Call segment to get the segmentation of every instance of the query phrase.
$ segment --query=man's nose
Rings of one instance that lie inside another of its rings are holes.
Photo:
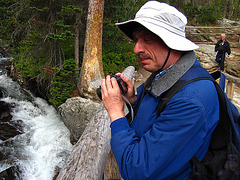
[[[144,47],[142,43],[140,43],[142,42],[138,40],[135,44],[134,49],[134,53],[137,54],[141,52],[144,52]]]

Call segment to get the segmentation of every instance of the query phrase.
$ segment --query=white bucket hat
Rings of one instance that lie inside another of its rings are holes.
[[[183,14],[174,7],[169,5],[165,3],[161,3],[157,1],[149,1],[144,4],[136,14],[135,19],[126,21],[121,23],[116,23],[116,26],[129,38],[133,41],[133,32],[136,27],[136,23],[138,23],[157,35],[164,41],[166,45],[172,49],[183,51],[188,51],[193,50],[198,48],[198,46],[189,40],[185,36],[185,27],[187,23],[187,19],[184,14]]]

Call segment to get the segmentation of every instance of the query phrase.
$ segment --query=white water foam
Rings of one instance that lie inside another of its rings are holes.
[[[4,87],[8,92],[9,96],[1,99],[1,100],[14,105],[12,112],[12,121],[22,121],[24,125],[24,133],[11,139],[11,145],[4,149],[9,152],[11,158],[9,162],[13,163],[0,165],[0,172],[6,168],[13,165],[19,165],[21,173],[20,179],[29,180],[52,180],[55,173],[55,169],[57,166],[61,168],[73,147],[70,142],[69,138],[70,134],[67,128],[66,128],[56,110],[43,99],[34,97],[29,94],[28,101],[21,97],[26,95],[21,94],[21,88],[9,78],[1,74],[0,79],[0,87]]]

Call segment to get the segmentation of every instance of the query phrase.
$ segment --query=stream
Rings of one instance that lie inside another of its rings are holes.
[[[0,60],[0,93],[1,91],[0,106],[1,111],[0,114],[0,179],[39,180],[52,180],[62,166],[69,155],[73,147],[70,142],[69,138],[70,134],[67,128],[66,128],[56,110],[43,99],[36,97],[28,91],[20,87],[17,83],[7,76],[7,70],[4,68],[10,60]],[[9,110],[10,115],[2,110]]]

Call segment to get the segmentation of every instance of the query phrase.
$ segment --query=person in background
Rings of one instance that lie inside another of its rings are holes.
[[[229,42],[226,40],[226,36],[225,34],[221,34],[221,40],[219,40],[215,46],[215,52],[214,52],[216,56],[216,62],[218,62],[220,66],[220,70],[224,71],[224,64],[226,52],[228,54],[228,58],[231,53]]]
[[[199,62],[196,58],[193,50],[199,47],[185,37],[185,27],[187,23],[187,17],[174,7],[167,4],[156,1],[149,1],[140,8],[134,19],[120,23],[116,23],[116,26],[130,39],[135,42],[134,52],[138,57],[141,64],[144,69],[152,73],[145,83],[138,87],[136,96],[134,90],[134,85],[130,80],[120,73],[116,74],[127,84],[128,91],[124,95],[134,107],[135,115],[132,123],[128,123],[128,117],[124,113],[124,100],[120,92],[116,79],[109,76],[102,80],[101,88],[102,92],[102,100],[111,120],[111,147],[116,160],[118,164],[121,175],[125,180],[132,179],[136,180],[151,179],[188,179],[191,171],[189,160],[195,155],[200,161],[207,151],[210,141],[211,135],[219,120],[219,105],[218,96],[214,84],[208,80],[204,80],[193,82],[185,86],[172,97],[163,112],[158,117],[157,112],[157,107],[161,99],[162,94],[169,89],[186,73],[190,72],[195,73],[192,67],[201,66]]]

